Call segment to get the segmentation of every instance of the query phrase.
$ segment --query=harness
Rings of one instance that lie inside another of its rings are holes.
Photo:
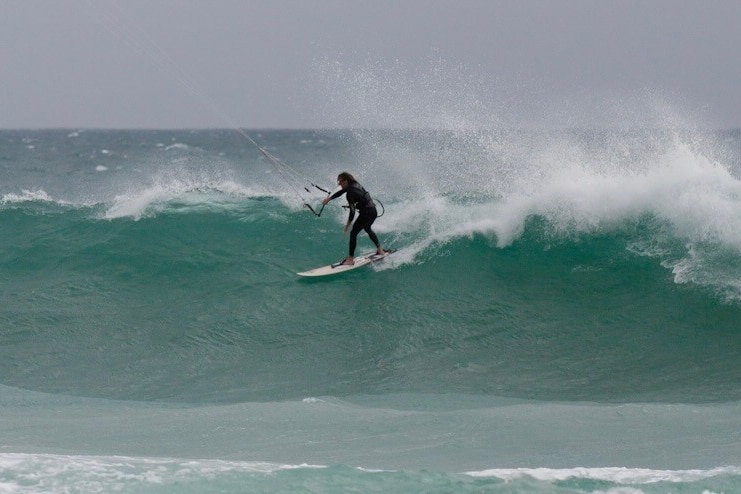
[[[348,190],[346,193],[348,198],[352,192],[353,197],[360,197],[353,204],[348,200],[349,205],[350,203],[350,208],[358,210],[369,208],[375,208],[375,205],[369,193],[357,182],[354,182],[349,185]]]

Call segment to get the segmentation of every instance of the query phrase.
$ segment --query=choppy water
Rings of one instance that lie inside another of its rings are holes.
[[[741,185],[738,179],[741,133],[632,132],[249,131],[261,145],[316,183],[330,188],[338,171],[350,170],[382,204],[385,212],[374,226],[385,245],[400,250],[381,264],[323,280],[302,280],[294,274],[345,256],[344,211],[335,200],[317,219],[301,203],[318,204],[323,193],[288,181],[236,131],[0,131],[0,408],[0,485],[9,491],[304,492],[606,492],[732,492],[739,488],[741,257]],[[360,250],[373,247],[361,234]]]

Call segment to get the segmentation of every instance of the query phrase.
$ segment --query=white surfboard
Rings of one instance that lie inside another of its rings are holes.
[[[385,254],[370,253],[355,257],[353,265],[344,265],[340,263],[331,264],[326,266],[319,267],[308,271],[296,273],[297,275],[305,277],[317,277],[337,274],[353,270],[366,265],[379,261],[383,259],[395,251],[392,248],[391,250],[387,250]]]

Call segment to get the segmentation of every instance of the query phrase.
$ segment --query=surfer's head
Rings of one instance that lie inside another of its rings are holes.
[[[356,180],[353,176],[353,175],[348,172],[343,172],[338,175],[337,180],[338,185],[339,185],[344,188],[348,186],[352,183],[356,182]]]

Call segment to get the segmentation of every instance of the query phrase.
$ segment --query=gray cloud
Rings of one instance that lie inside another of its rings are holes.
[[[678,118],[682,123],[714,127],[738,127],[741,123],[741,69],[736,51],[741,44],[741,3],[733,1],[585,1],[385,0],[370,2],[355,0],[256,1],[230,0],[172,2],[161,0],[98,1],[72,0],[31,0],[23,2],[4,2],[0,9],[0,127],[304,127],[382,125],[586,125],[606,123],[650,125]]]

